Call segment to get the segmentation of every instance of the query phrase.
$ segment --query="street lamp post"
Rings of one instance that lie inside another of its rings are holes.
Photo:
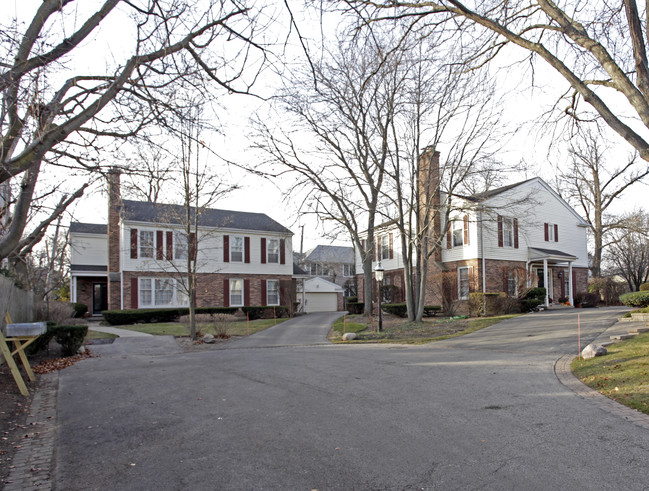
[[[382,285],[384,274],[384,270],[382,266],[380,260],[375,270],[375,278],[377,282],[377,289],[379,317],[378,331],[381,332],[382,330]]]

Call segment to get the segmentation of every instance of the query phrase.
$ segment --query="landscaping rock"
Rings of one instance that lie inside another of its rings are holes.
[[[357,338],[357,334],[355,333],[346,333],[342,336],[342,340],[344,341],[353,340]]]
[[[604,346],[592,344],[588,344],[582,351],[581,355],[583,359],[590,359],[598,356],[602,356],[607,354],[607,350]]]
[[[216,341],[213,335],[211,334],[205,334],[202,338],[203,342],[207,344],[212,344],[216,342]]]

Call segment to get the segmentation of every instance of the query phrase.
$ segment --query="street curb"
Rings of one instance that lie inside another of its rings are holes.
[[[59,372],[53,372],[48,374],[40,376],[38,385],[34,393],[24,432],[24,437],[19,448],[12,459],[13,467],[4,484],[4,491],[33,490],[52,490],[53,459],[55,443],[57,420],[57,399],[59,379]]]
[[[616,416],[620,417],[645,429],[649,429],[649,416],[636,410],[627,407],[603,395],[597,391],[583,384],[572,372],[570,368],[571,363],[576,356],[573,354],[566,354],[557,360],[554,367],[554,371],[557,378],[562,384],[572,390],[577,395],[589,401],[601,409]]]

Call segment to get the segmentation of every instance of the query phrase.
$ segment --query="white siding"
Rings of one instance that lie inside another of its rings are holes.
[[[106,235],[96,234],[86,234],[72,233],[70,236],[70,264],[79,265],[97,265],[106,266],[108,259],[108,243]]]
[[[198,253],[197,251],[198,273],[258,274],[281,275],[292,275],[293,271],[292,257],[292,242],[291,237],[275,233],[254,232],[237,230],[225,231],[212,231],[208,229],[199,229],[197,241]],[[163,240],[166,241],[166,231],[172,230],[137,224],[126,224],[122,226],[121,243],[121,261],[122,269],[128,271],[164,271],[175,270],[182,271],[186,270],[186,259],[174,260],[172,265],[168,260],[144,259],[131,259],[130,252],[131,228],[135,228],[139,231],[146,230],[154,231],[163,230]],[[250,237],[250,263],[240,262],[225,262],[223,252],[223,235]],[[261,263],[261,237],[280,239],[285,239],[285,264],[273,263]],[[166,253],[166,242],[163,249]]]

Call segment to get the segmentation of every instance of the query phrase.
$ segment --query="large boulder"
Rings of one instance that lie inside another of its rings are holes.
[[[583,359],[590,359],[599,356],[607,355],[607,351],[605,347],[594,344],[588,344],[582,351],[581,355]]]
[[[342,340],[345,341],[353,340],[357,338],[357,334],[355,333],[346,333],[342,336]]]

